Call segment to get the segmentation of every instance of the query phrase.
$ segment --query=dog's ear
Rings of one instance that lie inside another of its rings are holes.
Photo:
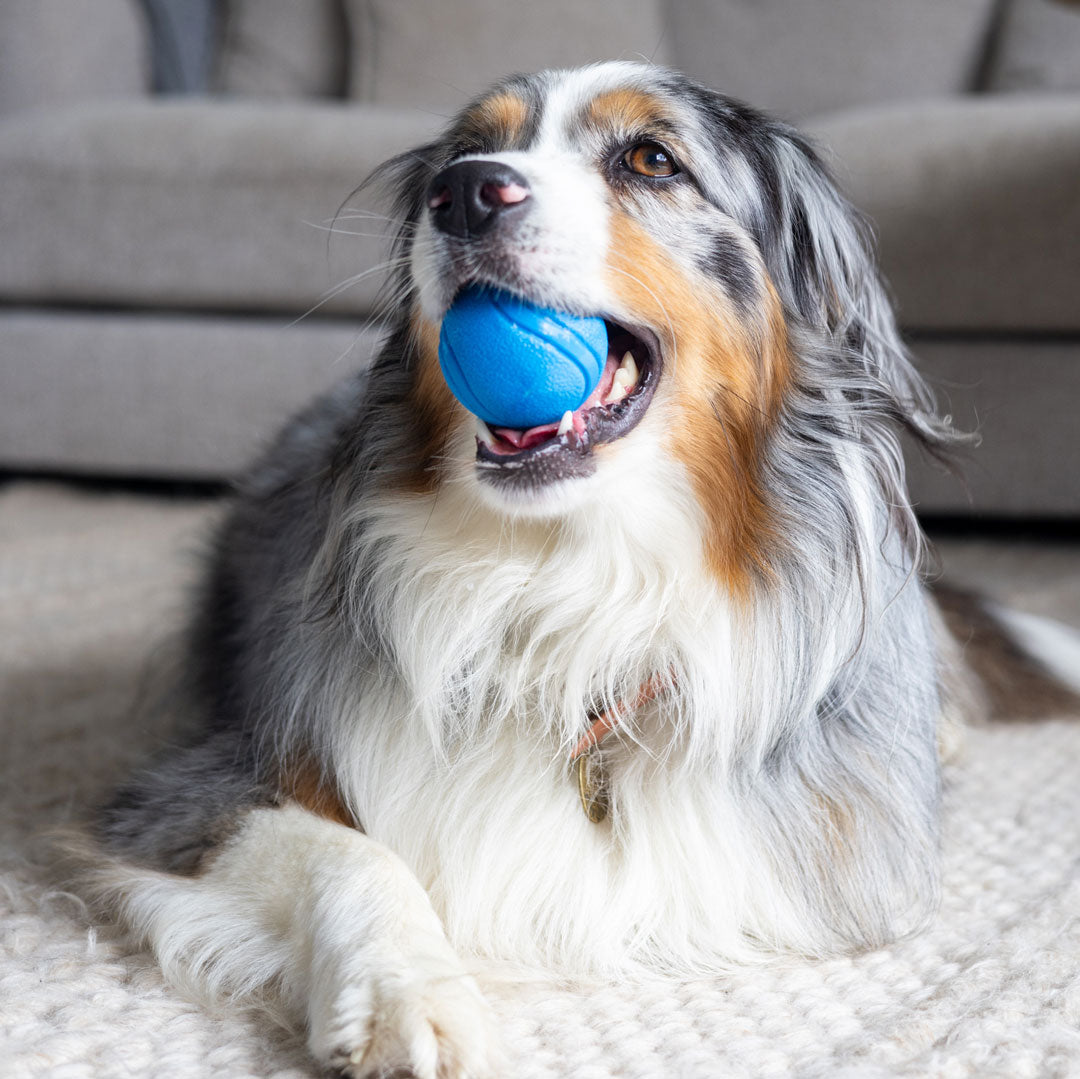
[[[789,309],[813,328],[838,334],[841,338],[859,335],[859,326],[873,325],[886,334],[895,334],[895,321],[874,260],[872,234],[868,223],[839,192],[814,148],[798,133],[782,125],[771,126],[770,153],[766,168],[771,175],[768,190],[773,203],[765,208],[764,253],[770,273]]]
[[[876,264],[872,231],[867,221],[840,193],[814,148],[799,133],[778,124],[771,131],[772,206],[766,208],[763,252],[770,273],[789,313],[814,335],[848,351],[850,357],[866,364],[866,370],[909,398],[913,409],[933,408],[930,398],[911,368],[897,328],[892,306]]]
[[[892,304],[877,268],[872,231],[866,219],[842,196],[813,145],[794,129],[712,90],[693,88],[724,174],[748,180],[745,190],[720,192],[721,205],[740,207],[734,211],[756,243],[794,334],[819,356],[832,359],[820,373],[834,392],[845,384],[847,400],[887,421],[888,426],[904,428],[932,453],[942,458],[957,439],[949,421],[937,418],[935,398],[912,365],[897,328]]]
[[[893,306],[877,266],[872,230],[868,222],[839,191],[815,149],[805,138],[783,124],[770,126],[770,152],[763,166],[769,175],[770,205],[761,208],[766,222],[759,232],[763,257],[790,319],[798,324],[798,329],[834,360],[830,375],[839,388],[846,375],[849,400],[862,397],[866,407],[894,428],[901,428],[933,456],[949,464],[951,451],[968,437],[956,433],[948,416],[940,417],[935,396],[914,367],[898,330]]]

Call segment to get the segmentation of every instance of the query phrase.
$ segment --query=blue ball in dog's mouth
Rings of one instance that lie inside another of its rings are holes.
[[[473,286],[461,292],[442,320],[438,354],[444,377],[455,397],[470,411],[493,427],[526,429],[559,421],[566,412],[578,409],[598,386],[608,357],[608,333],[603,318],[583,317],[539,306],[501,290]]]

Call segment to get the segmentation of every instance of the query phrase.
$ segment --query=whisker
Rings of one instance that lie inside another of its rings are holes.
[[[335,235],[361,237],[379,239],[388,239],[390,238],[387,232],[360,232],[341,228],[335,225],[326,225],[309,221],[305,221],[302,223],[306,226]]]
[[[384,271],[403,265],[407,260],[400,258],[381,263],[346,279],[330,289],[313,305],[286,325],[286,328],[290,328],[298,324],[331,301],[343,292],[375,273]]]
[[[723,385],[718,392],[727,394],[742,402],[749,408],[756,412],[764,419],[769,419],[771,418],[767,412],[758,405],[751,401],[744,395],[733,389],[729,386]]]
[[[673,322],[662,300],[646,283],[634,274],[616,267],[610,267],[617,272],[623,274],[642,287],[656,303],[666,320],[672,345],[671,369],[674,370],[677,358],[677,338]]]
[[[730,459],[734,470],[737,475],[744,471],[737,458],[724,420],[721,412],[716,403],[715,399],[711,397],[709,400],[710,407],[719,423],[724,437]]]
[[[368,219],[385,221],[396,228],[409,227],[415,227],[415,223],[402,218],[396,217],[370,210],[363,210],[359,208],[336,214],[333,218],[325,219],[324,223],[329,224],[336,220]]]

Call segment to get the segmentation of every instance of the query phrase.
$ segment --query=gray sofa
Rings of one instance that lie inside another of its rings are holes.
[[[204,93],[161,95],[163,57],[177,60],[181,38],[168,39],[169,0],[4,0],[0,22],[0,469],[213,480],[234,475],[292,408],[369,357],[379,337],[376,301],[387,225],[369,194],[348,198],[375,163],[431,135],[470,94],[505,72],[615,57],[644,57],[671,65],[799,123],[827,149],[840,182],[878,227],[882,261],[913,349],[963,425],[979,424],[985,440],[968,471],[967,486],[913,461],[913,488],[924,510],[1069,517],[1080,511],[1080,445],[1073,413],[1080,398],[1080,7],[1044,0],[617,0],[511,3],[501,0],[231,0],[201,7],[210,34]],[[200,86],[199,59],[172,87]],[[347,204],[334,232],[326,231],[341,203]]]

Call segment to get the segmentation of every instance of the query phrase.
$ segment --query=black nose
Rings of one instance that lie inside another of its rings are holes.
[[[492,160],[470,160],[451,165],[436,175],[427,189],[427,202],[434,226],[448,235],[463,239],[479,236],[510,216],[519,216],[529,205],[529,187],[525,178],[508,166]]]

